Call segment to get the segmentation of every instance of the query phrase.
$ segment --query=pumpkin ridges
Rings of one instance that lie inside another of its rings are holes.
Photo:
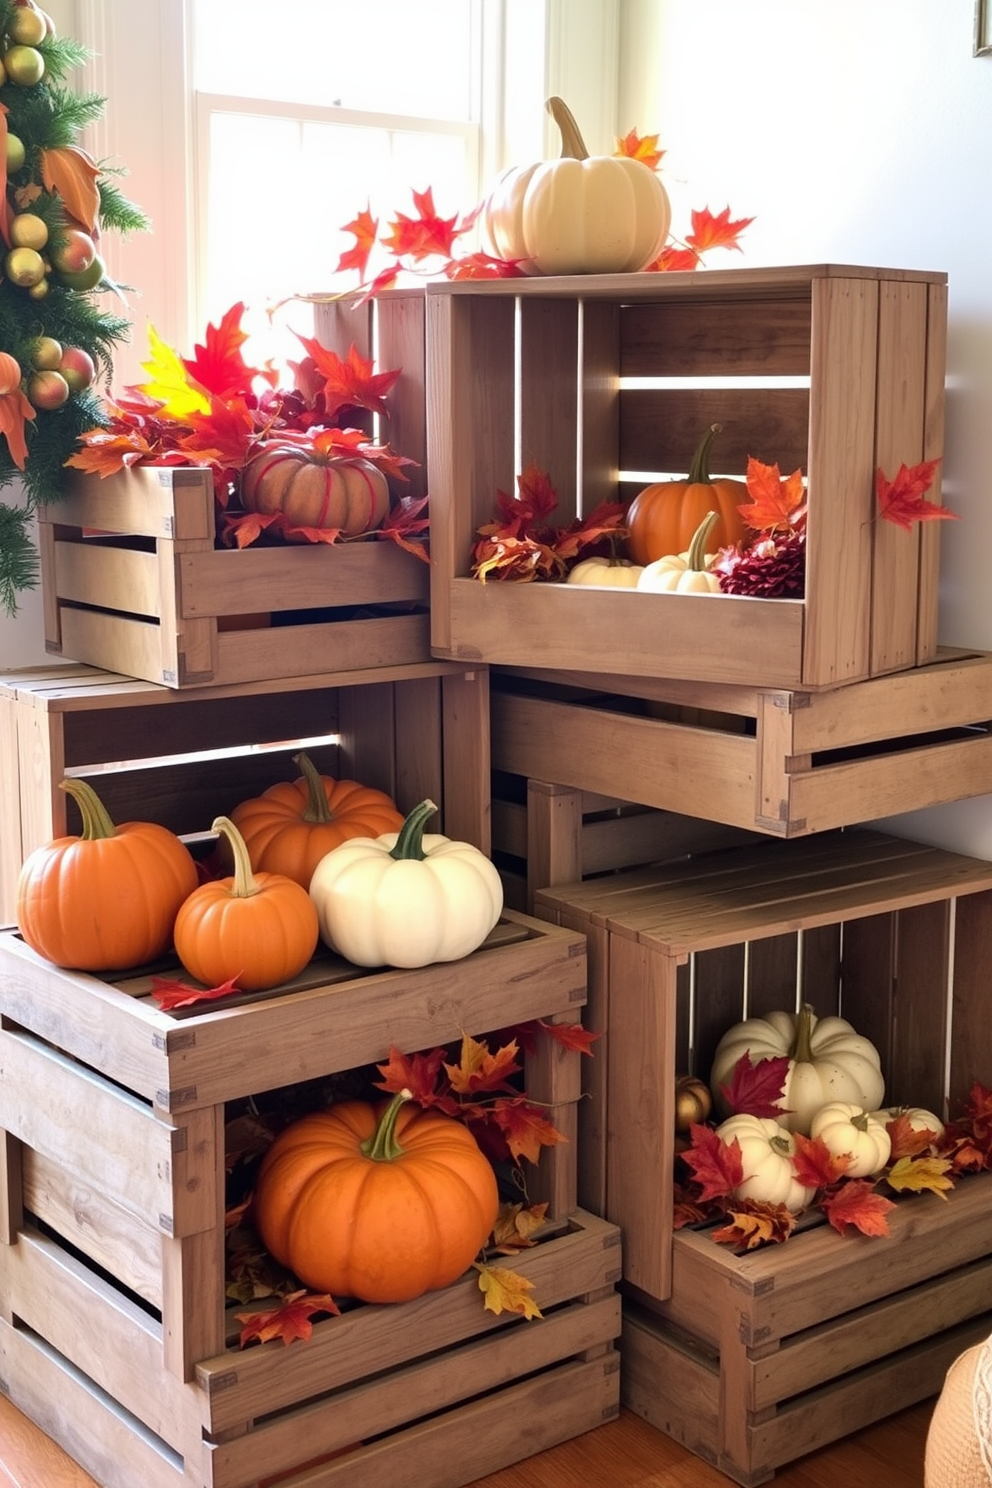
[[[748,530],[738,507],[750,499],[746,483],[725,478],[710,479],[708,467],[709,451],[722,426],[714,423],[704,433],[695,450],[688,475],[684,479],[655,482],[642,489],[633,499],[627,511],[628,547],[633,562],[643,565],[688,550],[692,537],[711,509],[717,511],[719,519],[712,532],[713,547],[731,546],[742,539]]]
[[[359,456],[326,454],[308,444],[274,444],[262,448],[247,464],[240,489],[245,510],[271,515],[282,512],[291,526],[338,529],[346,536],[358,536],[379,526],[389,512],[391,500],[387,477],[373,462]]]

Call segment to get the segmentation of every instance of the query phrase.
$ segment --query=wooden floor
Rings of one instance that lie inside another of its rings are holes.
[[[731,1481],[625,1410],[618,1420],[478,1481],[472,1488],[726,1488]],[[933,1401],[905,1412],[780,1470],[773,1480],[775,1488],[922,1488],[925,1438]],[[95,1488],[94,1481],[0,1395],[0,1488]]]

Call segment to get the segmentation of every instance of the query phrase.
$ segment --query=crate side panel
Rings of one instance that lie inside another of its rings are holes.
[[[554,522],[565,527],[578,515],[579,390],[579,302],[533,298],[519,303],[520,360],[519,444],[521,472],[532,465],[548,475],[558,498]]]
[[[426,496],[429,489],[426,406],[426,306],[423,292],[380,295],[373,303],[376,363],[380,372],[399,370],[401,375],[386,394],[388,441],[392,450],[416,464],[404,468],[406,480],[393,485],[396,494],[414,499]]]
[[[60,612],[62,642],[59,654],[106,669],[165,685],[176,685],[181,669],[175,636],[165,636],[159,624],[126,618],[122,615],[61,605]]]
[[[783,473],[807,466],[810,395],[808,389],[778,388],[739,389],[718,387],[710,389],[624,389],[620,398],[620,442],[622,469],[656,473],[663,477],[684,478],[691,466],[693,454],[707,428],[717,423],[721,430],[710,457],[710,474],[725,475],[744,481],[749,456],[759,450],[765,464],[778,464]],[[742,489],[741,501],[748,499]]]
[[[955,930],[948,1088],[951,1116],[958,1115],[976,1079],[987,1087],[992,1086],[992,1022],[988,1015],[988,981],[986,971],[992,951],[992,892],[983,892],[959,897],[955,907]]]
[[[65,499],[40,510],[40,521],[76,526],[100,532],[180,540],[213,540],[215,503],[211,470],[177,467],[132,466],[104,478],[73,471],[67,477]]]
[[[712,375],[715,368],[740,376],[808,376],[810,365],[810,295],[786,299],[743,299],[729,307],[725,302],[707,301],[704,286],[699,295],[682,301],[625,304],[620,311],[621,340],[620,375],[626,377]]]
[[[266,679],[319,675],[329,669],[342,673],[378,667],[398,667],[430,660],[429,623],[428,615],[404,614],[392,616],[274,627],[220,633],[217,637],[217,664],[214,676],[206,680],[226,686]]]
[[[329,545],[213,550],[179,554],[178,565],[183,618],[212,618],[244,614],[247,604],[253,610],[277,612],[404,603],[425,604],[429,586],[429,565],[390,542],[373,540]],[[324,633],[333,639],[334,629]]]
[[[586,300],[581,303],[581,386],[580,390],[581,488],[580,493],[582,514],[589,515],[601,502],[618,500],[617,473],[620,468],[619,451],[619,400],[616,378],[620,311],[618,306],[607,302]]]
[[[61,601],[100,605],[104,608],[139,615],[157,620],[162,610],[162,595],[157,554],[102,545],[99,541],[56,541],[54,545],[54,577],[55,591]]]
[[[720,1379],[714,1358],[703,1353],[688,1340],[663,1332],[645,1311],[625,1305],[621,1344],[622,1361],[621,1394],[622,1404],[708,1462],[715,1463],[719,1429]]]
[[[444,833],[454,839],[470,842],[488,856],[491,851],[491,745],[489,676],[484,668],[442,678],[441,707]]]
[[[931,284],[928,288],[928,317],[923,452],[924,460],[941,460],[944,452],[945,426],[945,389],[947,358],[947,285]],[[917,666],[923,665],[937,654],[939,610],[940,519],[923,524],[920,534],[920,563],[918,612],[919,624]],[[927,495],[928,500],[942,505],[942,466],[938,466],[933,484]]]

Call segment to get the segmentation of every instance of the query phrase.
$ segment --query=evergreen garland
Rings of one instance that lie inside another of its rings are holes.
[[[5,201],[0,201],[7,228],[0,246],[4,272],[0,277],[0,350],[15,358],[23,374],[20,390],[0,396],[0,401],[29,393],[35,344],[40,336],[86,352],[106,379],[111,376],[113,347],[129,338],[130,320],[100,307],[95,296],[110,290],[121,292],[105,275],[90,289],[73,288],[48,266],[41,286],[26,287],[13,282],[7,270],[10,223],[18,213],[28,212],[43,221],[49,239],[40,251],[47,261],[65,245],[67,232],[81,228],[98,242],[103,230],[127,233],[149,228],[145,215],[124,196],[114,178],[123,172],[99,161],[95,183],[98,203],[95,222],[76,222],[57,189],[46,190],[43,174],[43,151],[78,148],[79,132],[102,117],[106,100],[93,92],[72,92],[65,84],[66,75],[86,61],[90,51],[73,39],[55,36],[49,18],[31,3],[0,0],[0,64],[18,41],[17,29],[26,10],[46,21],[45,35],[31,44],[44,61],[44,74],[37,83],[17,84],[15,67],[3,70],[0,97],[6,129],[0,128],[0,146],[7,144]],[[27,453],[22,470],[7,439],[0,432],[0,489],[20,481],[23,491],[22,505],[0,504],[0,607],[12,616],[17,610],[17,595],[38,583],[38,561],[30,537],[30,519],[37,505],[58,500],[64,494],[64,462],[76,449],[79,435],[107,421],[103,403],[91,388],[76,388],[58,408],[35,407],[35,416],[23,425]],[[23,164],[19,163],[18,140],[23,147]]]

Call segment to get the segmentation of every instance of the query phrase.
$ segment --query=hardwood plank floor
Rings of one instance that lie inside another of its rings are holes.
[[[628,1411],[622,1410],[617,1420],[478,1481],[471,1488],[609,1488],[728,1488],[730,1480]],[[922,1488],[926,1432],[934,1402],[929,1400],[782,1469],[772,1479],[777,1488]],[[0,1488],[100,1488],[86,1473],[0,1395]]]

